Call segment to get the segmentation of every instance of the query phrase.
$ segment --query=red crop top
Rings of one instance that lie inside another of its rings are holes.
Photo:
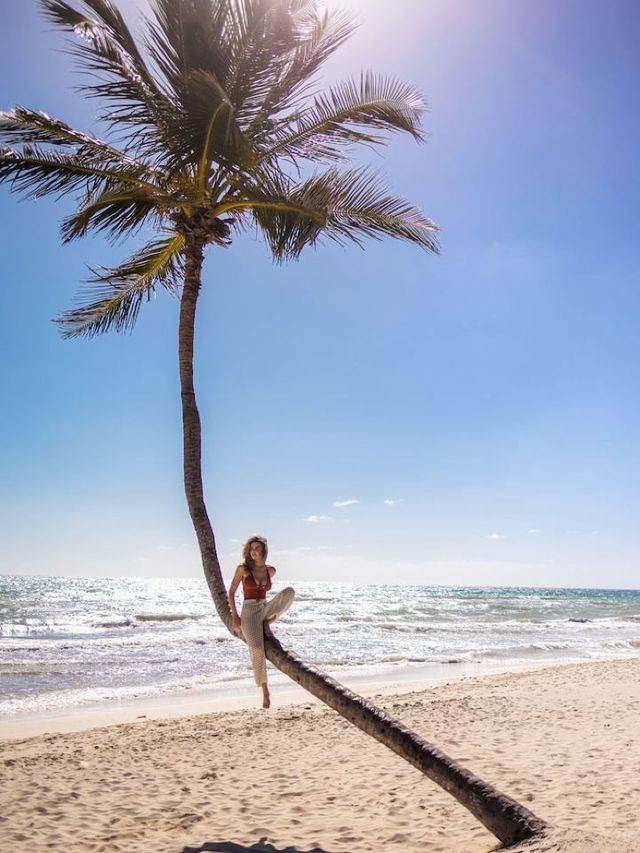
[[[242,580],[243,592],[245,600],[262,600],[266,599],[266,593],[270,590],[272,585],[270,573],[267,568],[267,581],[263,584],[257,584],[252,573],[250,571]]]

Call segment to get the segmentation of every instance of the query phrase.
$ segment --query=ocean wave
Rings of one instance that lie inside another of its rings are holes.
[[[45,647],[43,646],[19,645],[9,642],[4,642],[4,643],[0,641],[0,650],[14,652],[34,652],[43,650]]]
[[[344,666],[354,667],[367,665],[372,663],[372,661],[363,660],[361,661],[355,661],[346,657],[329,657],[325,658],[316,658],[311,661],[312,665],[317,667]]]
[[[372,657],[360,659],[353,659],[352,657],[340,656],[319,656],[307,661],[314,667],[324,668],[341,667],[355,668],[370,667],[384,663],[395,663],[407,659],[403,656],[393,656],[383,659]]]
[[[614,640],[603,643],[603,648],[618,649],[640,649],[640,639],[622,639],[618,640]]]
[[[173,647],[204,646],[225,643],[236,640],[230,635],[189,636],[171,635],[170,640],[164,636],[137,633],[123,633],[112,636],[93,636],[89,638],[75,639],[71,641],[52,638],[43,643],[39,639],[36,645],[29,644],[24,638],[14,641],[4,638],[0,639],[0,654],[26,653],[30,655],[42,653],[47,658],[59,652],[84,652],[90,654],[93,649],[99,655],[109,652],[126,654],[130,651],[134,653],[139,649],[164,647],[169,641]]]
[[[410,654],[399,654],[377,657],[370,657],[358,660],[345,657],[335,657],[317,658],[312,661],[314,666],[330,668],[331,667],[352,668],[373,667],[392,664],[458,664],[467,662],[467,658],[461,657],[452,657],[444,655],[432,655],[418,656]]]
[[[31,653],[57,651],[66,651],[83,647],[85,643],[78,641],[71,643],[53,639],[42,644],[40,638],[37,645],[31,645],[28,641],[23,638],[17,641],[13,641],[7,638],[2,638],[0,641],[0,650],[3,654],[12,653]],[[94,646],[94,642],[90,645]]]
[[[499,647],[476,649],[470,653],[473,658],[482,658],[517,659],[521,657],[532,657],[541,653],[573,651],[580,654],[581,648],[572,642],[548,642],[541,641],[533,643],[503,647]]]
[[[199,620],[205,617],[203,614],[173,613],[144,613],[140,614],[136,614],[135,619],[139,622],[172,622],[192,620]]]
[[[104,628],[108,628],[135,627],[136,625],[135,621],[131,619],[127,618],[126,619],[100,622],[93,623],[93,627]]]
[[[306,595],[303,593],[297,593],[296,598],[297,603],[316,602],[333,602],[336,600],[331,597],[326,597]]]
[[[416,656],[410,655],[406,655],[388,656],[377,659],[375,663],[398,663],[421,664],[427,663],[438,664],[459,664],[467,662],[467,659],[462,657],[451,657],[439,655]]]
[[[507,636],[516,633],[531,632],[550,628],[551,624],[547,622],[543,623],[539,622],[510,620],[509,622],[467,622],[463,624],[459,622],[432,622],[425,624],[418,624],[409,622],[401,623],[386,622],[368,623],[366,627],[392,633],[406,634],[433,635],[439,634],[461,636],[474,636],[478,634],[503,635]]]

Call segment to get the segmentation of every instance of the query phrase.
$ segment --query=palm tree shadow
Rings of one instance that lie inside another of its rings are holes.
[[[308,851],[304,851],[297,847],[293,846],[289,846],[285,848],[278,848],[267,842],[266,837],[248,847],[244,845],[229,841],[206,842],[202,845],[197,847],[185,846],[181,853],[292,853],[332,853],[326,849],[315,847]]]

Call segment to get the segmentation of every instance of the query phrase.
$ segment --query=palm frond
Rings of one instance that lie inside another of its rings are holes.
[[[318,12],[318,4],[314,2],[304,22],[305,36],[293,54],[286,74],[281,82],[281,92],[288,98],[299,95],[307,86],[319,69],[340,46],[354,33],[358,25],[354,16],[346,11]],[[284,104],[279,104],[282,109]]]
[[[112,330],[121,331],[130,330],[134,325],[141,307],[145,301],[150,301],[158,284],[173,292],[177,291],[183,267],[182,251],[185,238],[180,234],[173,234],[166,239],[150,243],[119,266],[96,273],[86,283],[89,288],[89,299],[84,298],[81,306],[64,313],[54,321],[60,327],[64,337],[91,336]]]
[[[300,102],[314,84],[315,75],[322,65],[353,33],[357,26],[352,15],[343,12],[330,14],[326,11],[322,14],[318,14],[316,3],[312,3],[310,8],[305,8],[306,15],[301,24],[301,30],[304,34],[297,45],[282,59],[269,90],[263,93],[259,109],[252,118],[248,133],[258,141],[269,136],[275,124],[276,117],[287,110],[296,112]]]
[[[174,136],[174,146],[186,152],[186,157],[174,164],[178,169],[195,159],[188,146],[188,139],[200,147],[200,176],[205,161],[210,160],[226,167],[250,170],[255,159],[252,140],[269,125],[269,119],[307,78],[347,36],[351,30],[343,17],[333,26],[329,16],[318,17],[316,0],[210,0],[193,5],[184,0],[159,0],[155,24],[150,25],[148,45],[182,109],[183,123]],[[204,31],[213,50],[199,47],[191,36],[194,15],[199,15],[198,43]]]
[[[234,4],[223,0],[155,0],[152,6],[152,18],[148,19],[145,38],[146,46],[173,93],[179,98],[185,72],[195,70],[208,72],[222,82],[230,60],[228,45],[228,19]]]
[[[192,71],[184,77],[184,87],[181,96],[184,110],[182,123],[174,138],[175,156],[172,163],[176,170],[190,164],[196,165],[210,161],[232,169],[244,169],[250,165],[251,147],[237,124],[235,110],[215,76],[205,71]]]
[[[150,193],[159,191],[157,187],[145,180],[145,172],[128,163],[122,164],[93,162],[77,154],[44,149],[40,146],[24,144],[20,151],[0,146],[0,183],[7,182],[12,190],[33,199],[51,195],[62,197],[68,194],[81,191],[90,194],[119,187],[144,188]]]
[[[278,179],[262,180],[260,186],[255,188],[249,198],[253,202],[249,208],[275,259],[281,261],[287,258],[297,258],[306,246],[313,246],[326,228],[330,211],[331,201],[328,183],[319,178],[310,179],[296,186],[282,176]]]
[[[419,92],[411,85],[396,79],[364,71],[359,81],[351,80],[337,84],[315,99],[313,105],[294,117],[273,128],[270,137],[271,144],[261,157],[265,159],[277,156],[335,159],[342,159],[341,147],[353,143],[381,143],[385,138],[369,132],[369,128],[388,132],[405,131],[419,141],[423,138],[419,124],[426,106]]]
[[[123,234],[129,236],[151,219],[160,222],[163,214],[180,207],[171,197],[149,192],[143,187],[116,186],[108,191],[90,195],[86,203],[72,215],[63,221],[60,232],[64,243],[85,235],[90,229],[104,233],[114,241],[122,239]]]
[[[76,130],[61,120],[50,116],[44,112],[32,110],[21,106],[17,106],[9,111],[0,113],[0,144],[14,145],[19,144],[44,144],[58,146],[69,146],[78,159],[93,161],[103,166],[116,165],[140,176],[145,175],[148,180],[161,179],[163,175],[144,162],[134,159],[100,139]]]
[[[236,0],[238,2],[226,4],[229,11],[230,23],[229,27],[230,61],[224,81],[230,98],[236,109],[240,125],[245,129],[264,106],[265,99],[285,74],[293,54],[304,41],[306,37],[305,23],[309,14],[309,9],[315,7],[315,0]]]
[[[77,10],[63,0],[40,0],[45,16],[54,23],[61,26],[85,41],[75,48],[82,62],[82,70],[89,69],[115,75],[130,87],[129,92],[133,100],[139,100],[149,106],[148,99],[162,96],[118,8],[108,0],[80,0],[81,8]]]
[[[92,37],[103,40],[103,50],[114,52],[115,45],[125,53],[118,58],[123,62],[145,82],[152,86],[153,79],[148,70],[122,15],[116,5],[108,0],[81,0],[81,5],[89,10],[89,14],[76,11],[67,3],[60,0],[40,0],[46,16],[55,23],[80,32],[86,29],[94,30],[97,24],[101,31],[91,33]]]
[[[112,127],[119,127],[125,140],[135,133],[137,148],[141,149],[143,141],[149,151],[161,154],[165,146],[170,144],[171,120],[175,109],[167,93],[159,85],[147,67],[122,16],[114,4],[106,0],[82,0],[79,10],[63,0],[39,0],[47,18],[76,36],[79,40],[71,44],[70,53],[77,57],[79,67],[82,72],[107,81],[79,87],[87,96],[99,98],[115,108],[100,113],[98,117],[109,122]],[[127,125],[135,125],[135,131],[127,131]]]
[[[250,148],[237,122],[234,105],[223,85],[231,60],[227,39],[229,10],[235,4],[213,0],[157,0],[154,9],[154,20],[147,21],[146,46],[172,94],[179,120],[173,123],[171,147],[172,154],[166,163],[176,171],[188,165],[197,165],[199,176],[203,174],[205,164],[210,161],[233,167],[245,167]]]
[[[437,235],[439,227],[408,200],[390,193],[385,178],[367,168],[342,171],[333,170],[329,182],[333,184],[333,205],[326,229],[327,236],[340,243],[355,242],[362,246],[361,237],[380,239],[386,236],[411,242],[433,253],[439,253]]]
[[[411,242],[431,252],[438,252],[437,226],[408,201],[390,194],[386,185],[379,175],[365,168],[342,171],[333,168],[291,187],[272,185],[261,189],[255,188],[244,202],[231,202],[224,207],[225,212],[243,206],[250,209],[277,260],[297,258],[305,247],[314,245],[324,236],[343,245],[351,241],[363,247],[363,238],[380,239],[387,236]]]

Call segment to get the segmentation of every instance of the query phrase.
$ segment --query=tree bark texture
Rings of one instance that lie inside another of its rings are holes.
[[[518,802],[505,795],[464,768],[445,754],[369,702],[283,648],[277,640],[265,640],[265,650],[268,660],[282,672],[367,734],[378,740],[414,766],[458,800],[505,845],[511,845],[544,831],[546,824]],[[201,424],[196,402],[193,377],[194,338],[196,308],[200,287],[205,239],[191,236],[187,241],[185,249],[185,275],[179,315],[179,361],[183,422],[184,480],[187,503],[199,544],[205,577],[217,611],[224,624],[231,632],[231,618],[224,581],[216,550],[215,539],[204,501],[201,466]]]
[[[204,252],[204,239],[191,237],[187,239],[185,250],[185,273],[179,313],[178,350],[183,426],[183,457],[185,493],[189,511],[196,534],[203,565],[204,574],[218,614],[227,628],[231,631],[231,615],[220,564],[218,559],[214,534],[207,511],[204,499],[201,464],[201,423],[196,401],[193,377],[195,316],[201,281],[201,274]]]

